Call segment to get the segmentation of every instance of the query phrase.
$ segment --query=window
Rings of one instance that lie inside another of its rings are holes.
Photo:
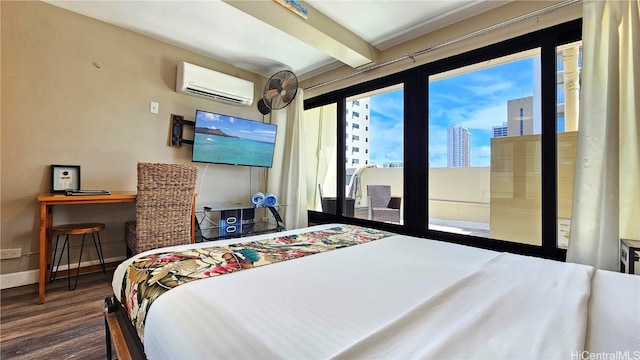
[[[391,185],[391,196],[401,199],[399,220],[365,219],[379,222],[378,227],[438,239],[499,250],[564,259],[562,238],[570,228],[572,174],[575,167],[575,152],[570,139],[577,131],[576,115],[579,84],[581,19],[419,66],[305,100],[305,110],[322,109],[324,114],[333,111],[334,136],[339,149],[357,137],[365,141],[350,144],[351,152],[319,151],[311,145],[308,150],[316,159],[308,168],[308,178],[317,183],[326,182],[337,198],[343,221],[349,222],[349,217],[361,218],[357,210],[367,205],[366,184]],[[348,123],[346,114],[355,111],[369,123]],[[309,214],[311,221],[324,219],[314,212]],[[352,108],[355,100],[360,108]]]
[[[534,76],[540,72],[540,49],[531,50],[433,75],[429,79],[429,222],[429,229],[450,232],[461,232],[481,237],[541,245],[541,232],[532,230],[541,228],[540,110],[536,82],[541,81]],[[496,127],[506,128],[507,136],[494,137]]]
[[[371,119],[370,126],[365,126],[363,130],[357,127],[365,137],[365,142],[353,147],[349,155],[352,159],[351,167],[347,166],[344,170],[346,174],[359,173],[358,177],[350,177],[350,182],[345,184],[345,194],[348,199],[353,199],[354,203],[351,216],[379,222],[402,223],[401,210],[399,204],[393,206],[397,208],[389,212],[390,216],[384,216],[369,210],[372,201],[375,201],[368,192],[368,186],[387,186],[391,196],[396,197],[400,202],[403,196],[403,174],[402,169],[392,169],[385,165],[391,162],[403,160],[404,150],[403,133],[404,129],[403,98],[403,86],[397,85],[365,93],[355,95],[350,98],[359,103],[366,110],[358,115]],[[376,164],[377,167],[358,168],[360,164]],[[348,98],[347,103],[351,102]]]
[[[352,141],[359,141],[359,136],[357,135],[353,135],[352,137]]]
[[[429,229],[471,235],[532,245],[542,246],[542,209],[549,206],[543,206],[543,178],[542,131],[543,123],[551,123],[550,128],[556,130],[557,163],[545,166],[557,166],[557,247],[566,249],[570,225],[577,132],[577,113],[579,97],[580,42],[558,47],[556,72],[557,83],[556,118],[543,118],[541,104],[541,50],[537,48],[509,56],[507,61],[500,59],[489,60],[490,66],[476,64],[431,76],[429,96]],[[446,166],[444,165],[445,145],[437,134],[447,125]],[[442,100],[454,94],[458,105],[446,105]],[[565,115],[565,109],[571,108],[570,115]],[[500,124],[492,125],[497,119]],[[565,73],[567,65],[571,70]]]

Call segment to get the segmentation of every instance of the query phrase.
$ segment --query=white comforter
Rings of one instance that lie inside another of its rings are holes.
[[[588,305],[593,268],[491,251],[399,235],[365,244],[185,284],[168,292],[155,301],[149,312],[145,329],[145,351],[150,359],[261,359],[392,358],[567,359],[585,349]],[[118,294],[125,263],[119,267],[114,278],[114,293]],[[308,229],[315,230],[332,226],[325,225]],[[206,243],[199,246],[211,246],[217,243]],[[251,240],[244,237],[233,242]]]

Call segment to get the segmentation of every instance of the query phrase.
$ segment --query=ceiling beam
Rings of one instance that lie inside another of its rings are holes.
[[[355,68],[365,65],[378,62],[379,58],[379,51],[373,46],[320,12],[304,3],[308,10],[308,16],[306,20],[274,1],[221,0],[224,2],[243,12],[268,24],[314,47],[349,66]]]

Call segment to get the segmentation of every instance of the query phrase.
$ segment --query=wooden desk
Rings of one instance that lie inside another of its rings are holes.
[[[45,288],[47,275],[50,270],[50,264],[52,252],[52,245],[48,230],[52,225],[52,206],[57,205],[103,204],[110,203],[118,203],[135,202],[137,193],[133,191],[126,192],[122,191],[115,191],[108,195],[92,195],[66,196],[62,194],[40,194],[37,199],[40,203],[40,225],[39,250],[40,254],[39,259],[39,304],[44,303],[45,295]]]

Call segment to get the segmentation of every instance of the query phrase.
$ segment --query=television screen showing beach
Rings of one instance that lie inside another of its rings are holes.
[[[275,125],[198,110],[196,115],[192,161],[264,167],[271,167],[274,153],[275,141],[277,127]]]

